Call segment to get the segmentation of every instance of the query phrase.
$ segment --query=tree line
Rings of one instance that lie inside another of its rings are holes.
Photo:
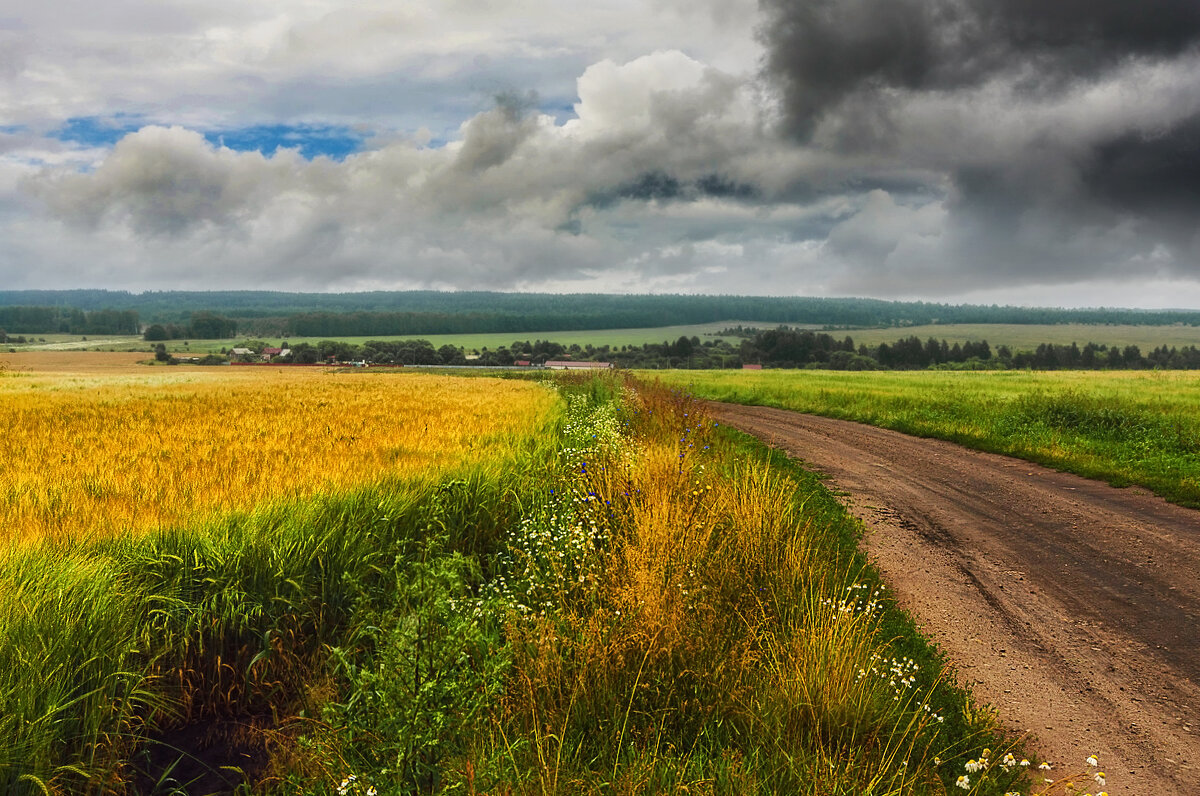
[[[234,337],[238,332],[238,323],[233,319],[222,317],[210,312],[201,311],[192,314],[185,324],[163,324],[157,323],[149,325],[142,334],[146,341],[161,341],[183,339],[224,339]]]
[[[76,308],[45,306],[0,306],[0,330],[7,334],[37,334],[54,333],[80,335],[117,335],[138,334],[140,329],[137,312],[130,310],[103,309],[88,311]]]
[[[18,334],[133,335],[142,334],[147,341],[161,341],[179,339],[229,339],[238,333],[238,324],[236,320],[205,311],[190,313],[182,323],[154,323],[143,329],[137,312],[133,310],[104,309],[90,310],[57,306],[23,306],[0,306],[0,343]]]
[[[824,332],[783,328],[759,332],[734,344],[726,340],[681,336],[677,340],[624,346],[564,344],[543,340],[515,340],[511,345],[471,352],[454,345],[434,346],[429,340],[369,341],[361,345],[333,340],[282,346],[291,352],[274,360],[281,363],[314,364],[329,362],[361,362],[378,365],[419,366],[486,366],[541,365],[550,360],[599,361],[630,369],[682,368],[704,369],[740,368],[748,364],[771,368],[809,368],[839,370],[970,369],[1200,369],[1200,347],[1159,347],[1144,355],[1137,345],[1111,346],[1089,342],[1085,346],[1044,343],[1035,349],[1015,351],[1003,344],[994,348],[986,341],[957,342],[912,336],[877,345],[855,344],[851,336],[840,337]],[[267,344],[254,340],[243,340],[238,347],[261,351]],[[247,361],[259,361],[258,355],[242,357]]]
[[[1005,344],[992,348],[986,340],[949,343],[932,337],[922,340],[914,335],[873,346],[861,344],[856,347],[851,336],[838,339],[829,334],[803,330],[778,329],[760,332],[742,342],[738,351],[743,364],[753,363],[771,367],[810,367],[834,369],[894,369],[958,368],[1055,370],[1062,369],[1200,369],[1200,349],[1195,346],[1169,347],[1162,345],[1144,355],[1137,345],[1113,346],[1089,342],[1082,347],[1077,344],[1041,343],[1035,349],[1015,351]]]
[[[240,328],[252,334],[338,337],[407,334],[559,331],[585,329],[638,328],[709,323],[733,319],[748,321],[837,327],[878,327],[958,323],[1200,325],[1200,310],[1139,310],[1112,308],[1070,309],[904,302],[857,298],[774,297],[725,295],[643,295],[412,291],[327,294],[260,291],[150,291],[135,294],[123,291],[68,290],[64,291],[0,291],[0,307],[28,306],[89,312],[112,310],[138,313],[145,323],[185,325],[194,313],[207,312],[237,320]],[[48,328],[27,331],[55,331]]]

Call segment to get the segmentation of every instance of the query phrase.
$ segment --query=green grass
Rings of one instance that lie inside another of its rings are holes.
[[[174,788],[157,747],[167,730],[221,719],[264,720],[274,767],[263,789],[291,793],[377,792],[845,794],[943,794],[966,759],[1003,742],[990,716],[951,684],[940,657],[885,594],[857,546],[860,528],[816,477],[750,438],[712,425],[692,399],[682,393],[573,374],[561,381],[568,409],[513,447],[512,455],[434,481],[413,479],[259,509],[167,532],[70,547],[28,547],[10,550],[0,565],[0,793],[96,793],[143,789],[135,769]],[[999,782],[976,793],[1004,793]]]
[[[572,344],[615,347],[628,346],[640,346],[646,343],[674,342],[681,336],[697,336],[702,339],[726,339],[732,342],[737,338],[720,338],[718,333],[727,328],[738,325],[738,321],[702,324],[632,329],[524,332],[450,335],[412,335],[405,337],[368,338],[364,337],[336,338],[360,345],[371,339],[395,340],[416,338],[429,340],[435,348],[447,344],[468,350],[480,350],[485,347],[493,351],[501,346],[508,347],[517,341],[533,342],[539,339],[558,343],[568,346]],[[317,343],[319,338],[305,338],[306,342]],[[291,343],[299,342],[300,338],[288,338]]]
[[[503,737],[536,738],[538,723],[546,727],[545,740],[518,751],[519,770],[537,772],[533,792],[633,793],[680,792],[829,794],[940,793],[954,778],[940,779],[968,755],[1000,740],[986,716],[972,709],[966,695],[949,686],[940,657],[880,590],[879,580],[857,548],[860,526],[814,476],[742,434],[715,431],[691,398],[643,387],[626,416],[637,450],[588,458],[585,488],[610,514],[598,589],[561,604],[533,626],[533,650],[515,658],[514,668],[540,674],[530,696],[507,703],[515,724]],[[898,685],[892,666],[913,674],[910,685]],[[501,779],[501,789],[521,790],[522,779]],[[943,771],[933,765],[938,755],[947,762]]]
[[[1200,326],[1085,325],[1081,324],[1031,325],[1007,324],[946,324],[902,327],[838,330],[828,332],[839,340],[848,335],[858,344],[878,345],[915,335],[924,341],[930,337],[950,343],[987,340],[992,346],[1007,345],[1013,350],[1032,350],[1042,343],[1085,345],[1090,342],[1123,348],[1135,344],[1145,353],[1161,345],[1180,347],[1189,345],[1200,346]],[[436,347],[448,344],[468,350],[495,349],[518,341],[543,339],[567,345],[641,346],[646,343],[674,342],[681,336],[726,340],[736,346],[738,338],[721,338],[718,332],[740,324],[747,327],[772,328],[778,324],[767,322],[722,321],[708,324],[631,329],[475,334],[354,337],[289,337],[289,343],[307,342],[314,344],[325,338],[360,345],[370,340],[428,339]],[[91,349],[100,350],[149,350],[152,344],[129,336],[90,336],[86,342],[78,335],[44,334],[31,337],[45,338],[46,342],[10,346],[19,350]],[[171,352],[213,353],[233,345],[237,339],[212,340],[167,341],[166,345]],[[279,338],[265,338],[265,342],[277,346],[283,341]]]
[[[113,350],[118,351],[145,350],[151,346],[139,336],[129,335],[96,335],[88,336],[48,333],[23,335],[29,341],[23,344],[11,343],[0,345],[4,350],[13,349],[17,351],[50,351]]]
[[[514,441],[512,456],[471,467],[440,483],[426,479],[386,482],[343,493],[261,508],[177,529],[71,546],[51,543],[17,546],[0,554],[0,793],[109,793],[133,786],[139,776],[159,777],[144,761],[172,755],[154,740],[172,729],[222,718],[291,714],[304,709],[307,689],[324,675],[328,646],[343,640],[365,616],[394,600],[392,566],[421,546],[434,527],[454,529],[446,550],[474,557],[494,546],[497,535],[519,516],[523,493],[542,487],[534,478],[553,454],[545,430],[531,429],[528,437]]]
[[[1088,342],[1123,348],[1128,345],[1138,345],[1144,354],[1161,345],[1180,347],[1188,345],[1200,346],[1200,327],[1062,324],[1054,325],[978,324],[947,324],[943,325],[841,330],[827,332],[839,340],[850,335],[857,344],[877,345],[916,335],[923,341],[931,337],[951,343],[987,340],[992,347],[1007,345],[1013,350],[1032,350],[1042,343],[1070,344],[1075,341],[1081,347]],[[619,347],[623,345],[640,346],[645,343],[673,342],[681,336],[726,340],[737,346],[739,338],[719,338],[718,331],[738,325],[774,328],[777,323],[728,321],[719,323],[639,329],[420,336],[431,341],[435,347],[447,344],[471,350],[509,346],[515,341],[542,339],[567,344]],[[409,339],[401,337],[383,338],[348,337],[336,339],[360,345],[371,339]],[[205,350],[219,350],[220,344],[210,349],[208,342],[191,341],[191,349],[203,345]],[[288,338],[293,343],[304,341],[316,344],[322,338]]]
[[[975,448],[1015,456],[1121,486],[1137,484],[1183,506],[1200,506],[1200,374],[1179,371],[1097,372],[903,372],[839,373],[823,371],[707,372],[674,371],[657,374],[665,383],[685,387],[701,397],[736,403],[777,407],[862,422],[915,435],[946,439]]]
[[[946,324],[872,329],[854,329],[829,333],[840,339],[849,334],[857,344],[874,346],[915,335],[923,341],[931,337],[951,343],[986,340],[993,349],[1004,344],[1014,351],[1036,349],[1040,343],[1068,344],[1077,343],[1081,348],[1089,342],[1123,348],[1129,345],[1137,345],[1144,354],[1164,344],[1169,347],[1200,346],[1200,326],[1173,325],[1169,326],[1062,324],[1032,325],[1003,324]]]
[[[681,336],[697,336],[703,339],[725,339],[736,344],[738,338],[720,338],[718,332],[737,324],[770,327],[775,324],[729,321],[704,324],[629,329],[513,332],[480,334],[377,336],[292,337],[284,338],[256,338],[277,346],[285,339],[291,344],[303,342],[314,344],[329,339],[360,345],[372,340],[390,341],[412,339],[427,339],[436,347],[448,344],[471,351],[486,347],[492,350],[520,341],[548,340],[568,346],[572,344],[600,346],[640,346],[646,343],[674,342]],[[11,346],[19,350],[53,350],[64,345],[102,350],[150,350],[155,344],[126,336],[90,336],[85,344],[79,336],[55,335],[34,335],[38,338],[45,337],[47,342]],[[213,353],[232,346],[244,336],[226,340],[187,340],[165,341],[168,350],[177,353]]]

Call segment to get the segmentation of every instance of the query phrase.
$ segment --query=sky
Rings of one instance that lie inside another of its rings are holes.
[[[346,291],[411,289],[843,296],[993,304],[1200,308],[1200,4],[1192,0],[547,0],[105,0],[0,0],[0,288]]]

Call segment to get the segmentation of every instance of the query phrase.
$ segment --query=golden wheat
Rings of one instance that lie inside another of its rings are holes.
[[[0,377],[0,530],[8,540],[112,534],[161,527],[210,513],[243,510],[264,502],[307,495],[460,464],[513,444],[513,435],[539,426],[555,401],[550,392],[528,383],[483,379],[460,379],[422,374],[372,374],[303,369],[220,368],[207,371],[143,367],[136,372],[35,374]]]

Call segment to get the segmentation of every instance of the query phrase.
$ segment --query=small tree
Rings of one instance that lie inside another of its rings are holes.
[[[438,354],[442,364],[449,365],[462,365],[466,364],[466,360],[461,348],[449,344],[445,344],[438,349]]]
[[[319,354],[317,348],[311,344],[302,342],[291,348],[291,362],[299,364],[316,364],[319,360]]]

